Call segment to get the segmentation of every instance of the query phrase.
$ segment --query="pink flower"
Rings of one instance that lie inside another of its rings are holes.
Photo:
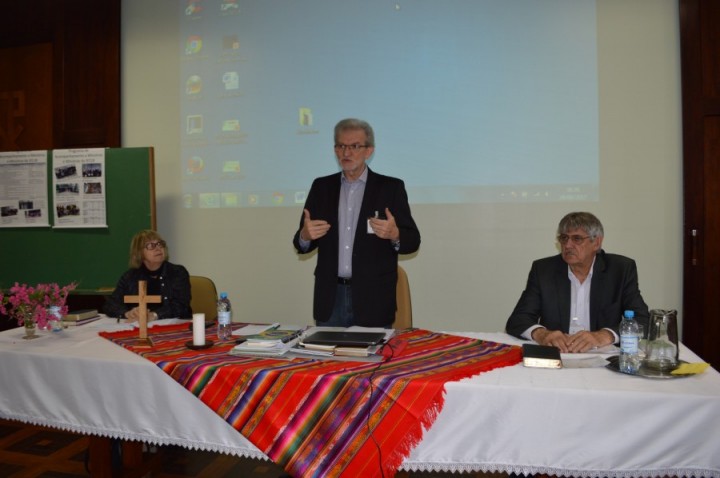
[[[48,307],[55,306],[60,307],[60,314],[64,316],[67,312],[66,300],[69,292],[75,288],[78,284],[72,283],[62,287],[55,283],[45,284],[38,284],[34,287],[16,282],[7,295],[0,294],[0,312],[18,321],[19,326],[29,322],[35,323],[42,328],[46,327],[48,320],[55,320],[54,314],[48,311]]]

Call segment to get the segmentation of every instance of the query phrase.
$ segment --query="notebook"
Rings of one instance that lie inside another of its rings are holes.
[[[341,331],[317,331],[303,339],[302,342],[308,344],[313,344],[346,347],[367,347],[379,344],[384,340],[386,334],[383,332],[363,332]]]

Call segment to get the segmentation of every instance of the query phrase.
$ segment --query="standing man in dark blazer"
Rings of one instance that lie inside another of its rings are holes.
[[[634,310],[636,320],[647,328],[649,315],[648,307],[640,294],[636,264],[632,259],[619,255],[606,253],[601,249],[604,233],[602,224],[593,214],[585,212],[568,213],[560,222],[557,231],[557,240],[560,246],[560,254],[533,262],[528,278],[526,287],[506,324],[506,331],[513,336],[533,340],[540,344],[558,347],[561,352],[581,352],[619,342],[618,330],[624,310]]]
[[[318,326],[352,326],[388,327],[393,323],[396,310],[396,293],[398,254],[408,254],[419,250],[420,234],[411,214],[406,191],[402,180],[374,173],[365,163],[375,152],[374,132],[367,122],[353,118],[341,120],[334,128],[334,148],[341,172],[314,180],[308,195],[298,229],[292,241],[298,252],[303,254],[318,249],[315,278],[313,315]]]

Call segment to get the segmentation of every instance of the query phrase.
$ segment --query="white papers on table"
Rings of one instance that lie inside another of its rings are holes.
[[[620,353],[620,348],[612,344],[605,346],[591,349],[584,353],[562,353],[562,358],[563,366],[566,368],[586,368],[603,367],[608,364],[607,357],[610,355],[615,355]]]
[[[573,354],[563,354],[562,362],[564,368],[588,368],[603,367],[607,365],[608,361],[601,356],[597,355],[578,357],[572,357]]]
[[[612,344],[601,347],[596,347],[587,351],[586,353],[593,354],[608,354],[612,355],[615,354],[619,354],[620,348]]]

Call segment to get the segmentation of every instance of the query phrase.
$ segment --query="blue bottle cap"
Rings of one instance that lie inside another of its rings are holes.
[[[627,310],[624,312],[624,316],[627,318],[634,318],[634,311],[632,310]]]

